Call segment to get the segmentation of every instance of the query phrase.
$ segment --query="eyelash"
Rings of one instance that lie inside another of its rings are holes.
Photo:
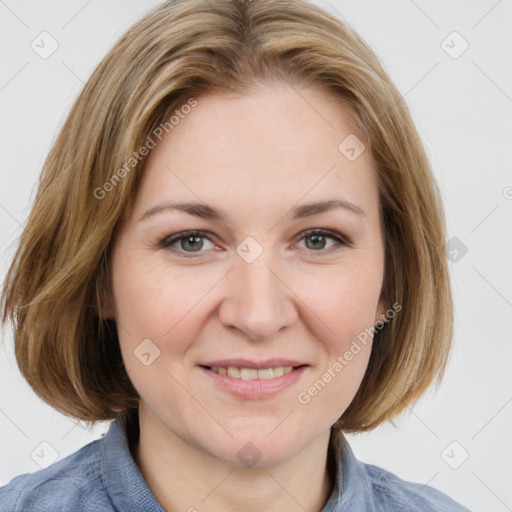
[[[184,251],[171,247],[172,244],[186,238],[193,237],[205,238],[213,243],[207,232],[201,231],[185,231],[187,232],[178,233],[174,235],[168,236],[158,242],[158,246],[161,248],[185,258],[194,258],[199,257],[201,253],[206,251],[199,251],[196,253]],[[337,244],[328,249],[324,249],[316,251],[307,249],[309,251],[321,255],[330,254],[339,250],[343,247],[349,246],[349,243],[339,235],[332,231],[323,229],[316,228],[302,232],[301,237],[296,240],[300,241],[309,236],[318,235],[335,240]]]

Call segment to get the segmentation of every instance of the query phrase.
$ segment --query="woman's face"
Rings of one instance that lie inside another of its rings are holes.
[[[150,152],[130,219],[122,227],[115,241],[112,257],[114,308],[124,364],[141,400],[141,412],[164,432],[228,464],[272,465],[289,459],[326,434],[352,401],[363,377],[371,350],[371,336],[364,345],[356,338],[379,321],[386,308],[379,300],[384,270],[384,245],[379,220],[378,192],[369,152],[363,149],[343,108],[330,97],[313,89],[281,88],[249,97],[211,95],[196,98],[197,103]],[[353,207],[307,208],[303,206],[330,201],[352,203]],[[176,203],[194,203],[194,207],[171,208]]]

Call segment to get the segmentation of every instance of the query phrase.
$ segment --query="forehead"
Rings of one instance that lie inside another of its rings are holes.
[[[146,163],[135,209],[152,206],[151,202],[175,200],[202,200],[223,209],[225,202],[238,206],[237,198],[265,211],[271,203],[290,207],[304,198],[304,202],[335,197],[337,191],[350,201],[364,203],[367,208],[373,208],[377,199],[377,193],[372,162],[368,151],[364,151],[355,159],[347,158],[345,141],[356,142],[358,153],[364,146],[346,107],[325,92],[310,88],[289,86],[263,90],[249,95],[212,94],[196,97],[197,105],[179,120],[151,152]]]

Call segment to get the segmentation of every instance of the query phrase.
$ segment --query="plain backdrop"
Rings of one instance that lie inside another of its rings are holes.
[[[432,163],[446,207],[456,321],[454,347],[444,381],[437,392],[433,389],[395,421],[366,434],[347,435],[357,458],[388,469],[402,478],[436,487],[474,511],[497,512],[512,510],[512,386],[512,340],[510,322],[512,315],[512,175],[511,170],[512,122],[512,2],[508,0],[456,1],[424,0],[315,1],[352,25],[375,51],[408,103]],[[74,100],[95,67],[126,28],[159,2],[136,0],[67,0],[45,2],[0,0],[0,157],[0,277],[4,277],[16,241],[26,220],[44,159]],[[58,413],[38,399],[20,375],[13,354],[11,328],[3,330],[3,345],[0,351],[0,486],[18,474],[40,470],[35,454],[45,452],[50,459],[63,458],[104,433],[108,422],[91,429]],[[32,48],[44,36],[46,51],[56,50],[45,58]]]

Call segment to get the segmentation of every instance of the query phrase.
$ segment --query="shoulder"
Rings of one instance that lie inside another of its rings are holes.
[[[110,510],[101,477],[100,464],[103,439],[98,439],[84,446],[80,449],[46,468],[35,472],[20,475],[14,478],[6,485],[0,488],[0,510],[7,512],[27,511],[36,512],[49,512],[91,510]]]
[[[402,508],[410,512],[470,512],[469,509],[458,503],[442,492],[428,485],[406,481],[394,474],[380,467],[369,464],[364,464],[377,502],[383,505],[383,510],[388,511],[402,510]]]
[[[332,507],[326,510],[346,510],[364,512],[470,512],[469,509],[458,503],[442,492],[428,485],[404,480],[381,467],[361,461],[357,459],[345,435],[340,431],[331,437],[334,458],[337,466],[337,492],[332,495]]]

